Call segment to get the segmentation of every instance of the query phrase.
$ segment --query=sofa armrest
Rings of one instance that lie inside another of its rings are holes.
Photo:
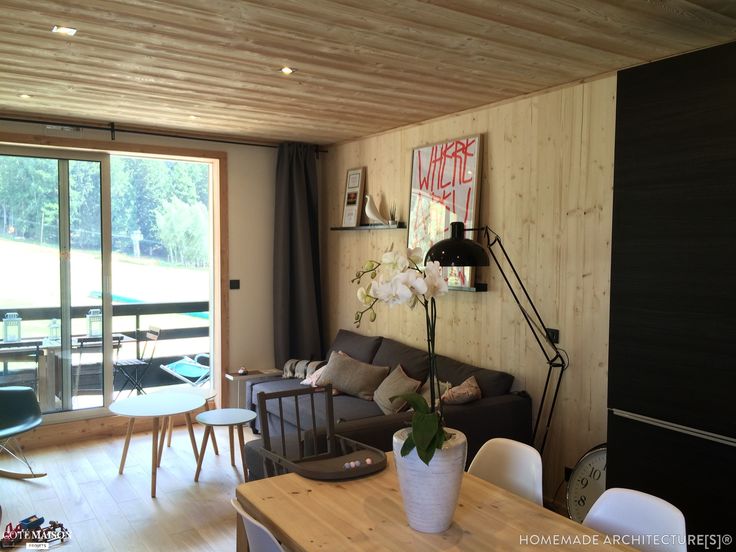
[[[249,409],[257,412],[257,407],[256,396],[253,391],[254,387],[260,383],[282,379],[283,379],[280,375],[274,376],[264,375],[250,378],[245,381],[245,395],[243,404],[243,408]]]

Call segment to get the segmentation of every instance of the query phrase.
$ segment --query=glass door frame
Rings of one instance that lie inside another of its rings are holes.
[[[58,185],[59,216],[60,294],[62,312],[61,323],[62,363],[71,366],[72,358],[70,347],[71,339],[71,320],[70,316],[71,302],[69,284],[71,242],[70,244],[69,191],[69,161],[87,161],[100,163],[100,213],[102,281],[103,344],[112,344],[112,317],[111,270],[112,248],[110,174],[110,154],[100,151],[62,149],[55,147],[31,147],[0,144],[0,155],[52,159],[59,161]],[[102,392],[103,406],[84,409],[44,413],[44,422],[54,423],[82,419],[109,414],[108,406],[112,403],[113,391],[112,347],[105,345],[102,352],[103,387]],[[70,404],[71,399],[71,370],[62,369],[62,403]]]

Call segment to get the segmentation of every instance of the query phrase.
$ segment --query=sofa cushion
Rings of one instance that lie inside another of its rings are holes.
[[[374,364],[391,366],[392,368],[399,364],[403,367],[405,374],[411,378],[424,383],[428,377],[428,352],[419,349],[388,338],[383,338],[372,362]]]
[[[384,414],[394,414],[400,411],[406,407],[407,401],[397,396],[403,394],[416,392],[421,384],[420,380],[412,379],[406,375],[400,364],[381,382],[374,394],[374,400]]]
[[[388,374],[389,370],[388,366],[377,366],[357,360],[344,353],[332,353],[327,364],[321,372],[317,382],[318,387],[330,384],[341,392],[367,400],[372,400],[375,391]]]
[[[442,401],[448,404],[455,404],[453,405],[465,404],[477,400],[481,398],[481,391],[479,387],[475,376],[471,376],[460,385],[448,389],[442,396]]]
[[[471,376],[475,376],[483,397],[490,397],[507,394],[510,389],[514,379],[512,375],[504,372],[489,369],[479,368],[438,354],[437,361],[437,372],[438,378],[442,381],[449,381],[453,386],[457,386],[461,384]]]
[[[329,359],[332,352],[342,351],[355,359],[368,363],[372,363],[375,355],[382,341],[382,337],[378,336],[366,336],[347,330],[341,329],[338,332],[328,351],[326,358]]]

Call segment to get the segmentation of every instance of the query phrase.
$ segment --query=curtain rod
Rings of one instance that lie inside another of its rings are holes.
[[[273,148],[277,148],[278,144],[269,144],[255,143],[243,141],[198,137],[161,132],[136,130],[121,128],[112,122],[107,125],[97,125],[72,123],[31,119],[26,119],[0,116],[0,121],[24,123],[84,129],[98,130],[110,132],[111,140],[115,140],[116,132],[181,139],[202,141],[256,147]],[[317,153],[325,153],[329,150],[318,148]]]

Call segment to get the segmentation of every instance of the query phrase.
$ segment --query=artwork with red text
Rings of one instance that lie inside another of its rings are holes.
[[[449,236],[450,222],[463,221],[467,227],[475,227],[477,220],[477,210],[480,182],[480,168],[481,136],[477,135],[414,149],[413,155],[408,240],[408,247],[420,247],[425,255],[432,245]],[[452,287],[472,287],[474,274],[470,267],[447,269],[448,284]]]

